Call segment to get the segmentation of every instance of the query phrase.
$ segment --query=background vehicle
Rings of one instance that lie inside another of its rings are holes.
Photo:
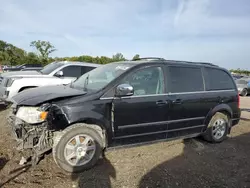
[[[247,96],[250,92],[250,78],[248,77],[243,78],[245,77],[238,79],[235,81],[237,85],[238,91],[241,96]]]
[[[235,80],[239,79],[245,76],[239,75],[232,75],[234,79]]]
[[[67,61],[63,62],[55,62],[51,63],[46,66],[40,71],[22,71],[2,73],[0,76],[0,98],[4,103],[9,102],[12,97],[18,93],[24,90],[36,87],[49,85],[53,85],[68,84],[87,72],[101,65],[96,64],[79,62],[70,62]]]
[[[159,58],[147,60],[128,61],[103,65],[85,74],[68,86],[51,86],[36,88],[26,92],[22,92],[13,97],[12,113],[9,118],[12,129],[16,133],[20,149],[30,149],[34,151],[34,161],[46,151],[52,150],[55,162],[63,169],[69,172],[78,172],[92,167],[106,148],[118,147],[126,145],[145,144],[153,142],[179,138],[195,137],[201,135],[208,141],[214,143],[222,142],[230,132],[232,127],[239,122],[241,112],[239,108],[239,97],[236,85],[231,75],[227,70],[209,63],[196,63],[181,61],[166,60]]]
[[[3,68],[3,72],[18,71],[23,70],[27,69],[25,70],[40,70],[44,67],[40,64],[23,64],[21,65],[16,66],[14,67],[9,67]]]
[[[43,69],[43,67],[38,68],[40,67],[26,67],[28,68],[24,68],[19,71],[33,71],[31,70],[39,71]]]

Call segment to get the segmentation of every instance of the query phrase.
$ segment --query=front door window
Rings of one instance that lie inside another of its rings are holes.
[[[153,66],[154,67],[150,67],[142,69],[141,69],[129,75],[122,80],[122,83],[126,83],[131,85],[134,89],[134,95],[150,95],[163,94],[164,92],[164,79],[163,72],[161,67]]]

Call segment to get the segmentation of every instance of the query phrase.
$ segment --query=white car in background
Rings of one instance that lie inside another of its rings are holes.
[[[13,96],[22,91],[32,88],[43,86],[68,84],[75,80],[82,75],[101,65],[97,64],[80,62],[60,61],[58,62],[53,62],[49,64],[39,71],[21,71],[9,72],[0,74],[0,103],[7,105],[10,100]]]

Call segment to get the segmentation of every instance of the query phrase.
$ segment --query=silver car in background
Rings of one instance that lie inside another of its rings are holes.
[[[85,62],[67,61],[60,61],[58,62],[53,62],[49,64],[39,71],[13,71],[0,74],[0,104],[6,105],[10,102],[12,97],[17,94],[25,90],[43,86],[56,85],[69,84],[78,78],[82,75],[97,67],[102,66],[99,64],[89,63]]]
[[[250,92],[250,77],[245,77],[235,80],[238,90],[239,94],[242,96],[247,96]]]

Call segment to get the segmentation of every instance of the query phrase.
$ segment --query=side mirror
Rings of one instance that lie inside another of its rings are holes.
[[[59,71],[55,73],[55,76],[60,77],[64,76],[63,75],[63,71]]]
[[[126,96],[130,96],[134,94],[134,90],[132,86],[128,84],[121,84],[119,85],[118,85],[115,92],[115,96],[120,97]]]

